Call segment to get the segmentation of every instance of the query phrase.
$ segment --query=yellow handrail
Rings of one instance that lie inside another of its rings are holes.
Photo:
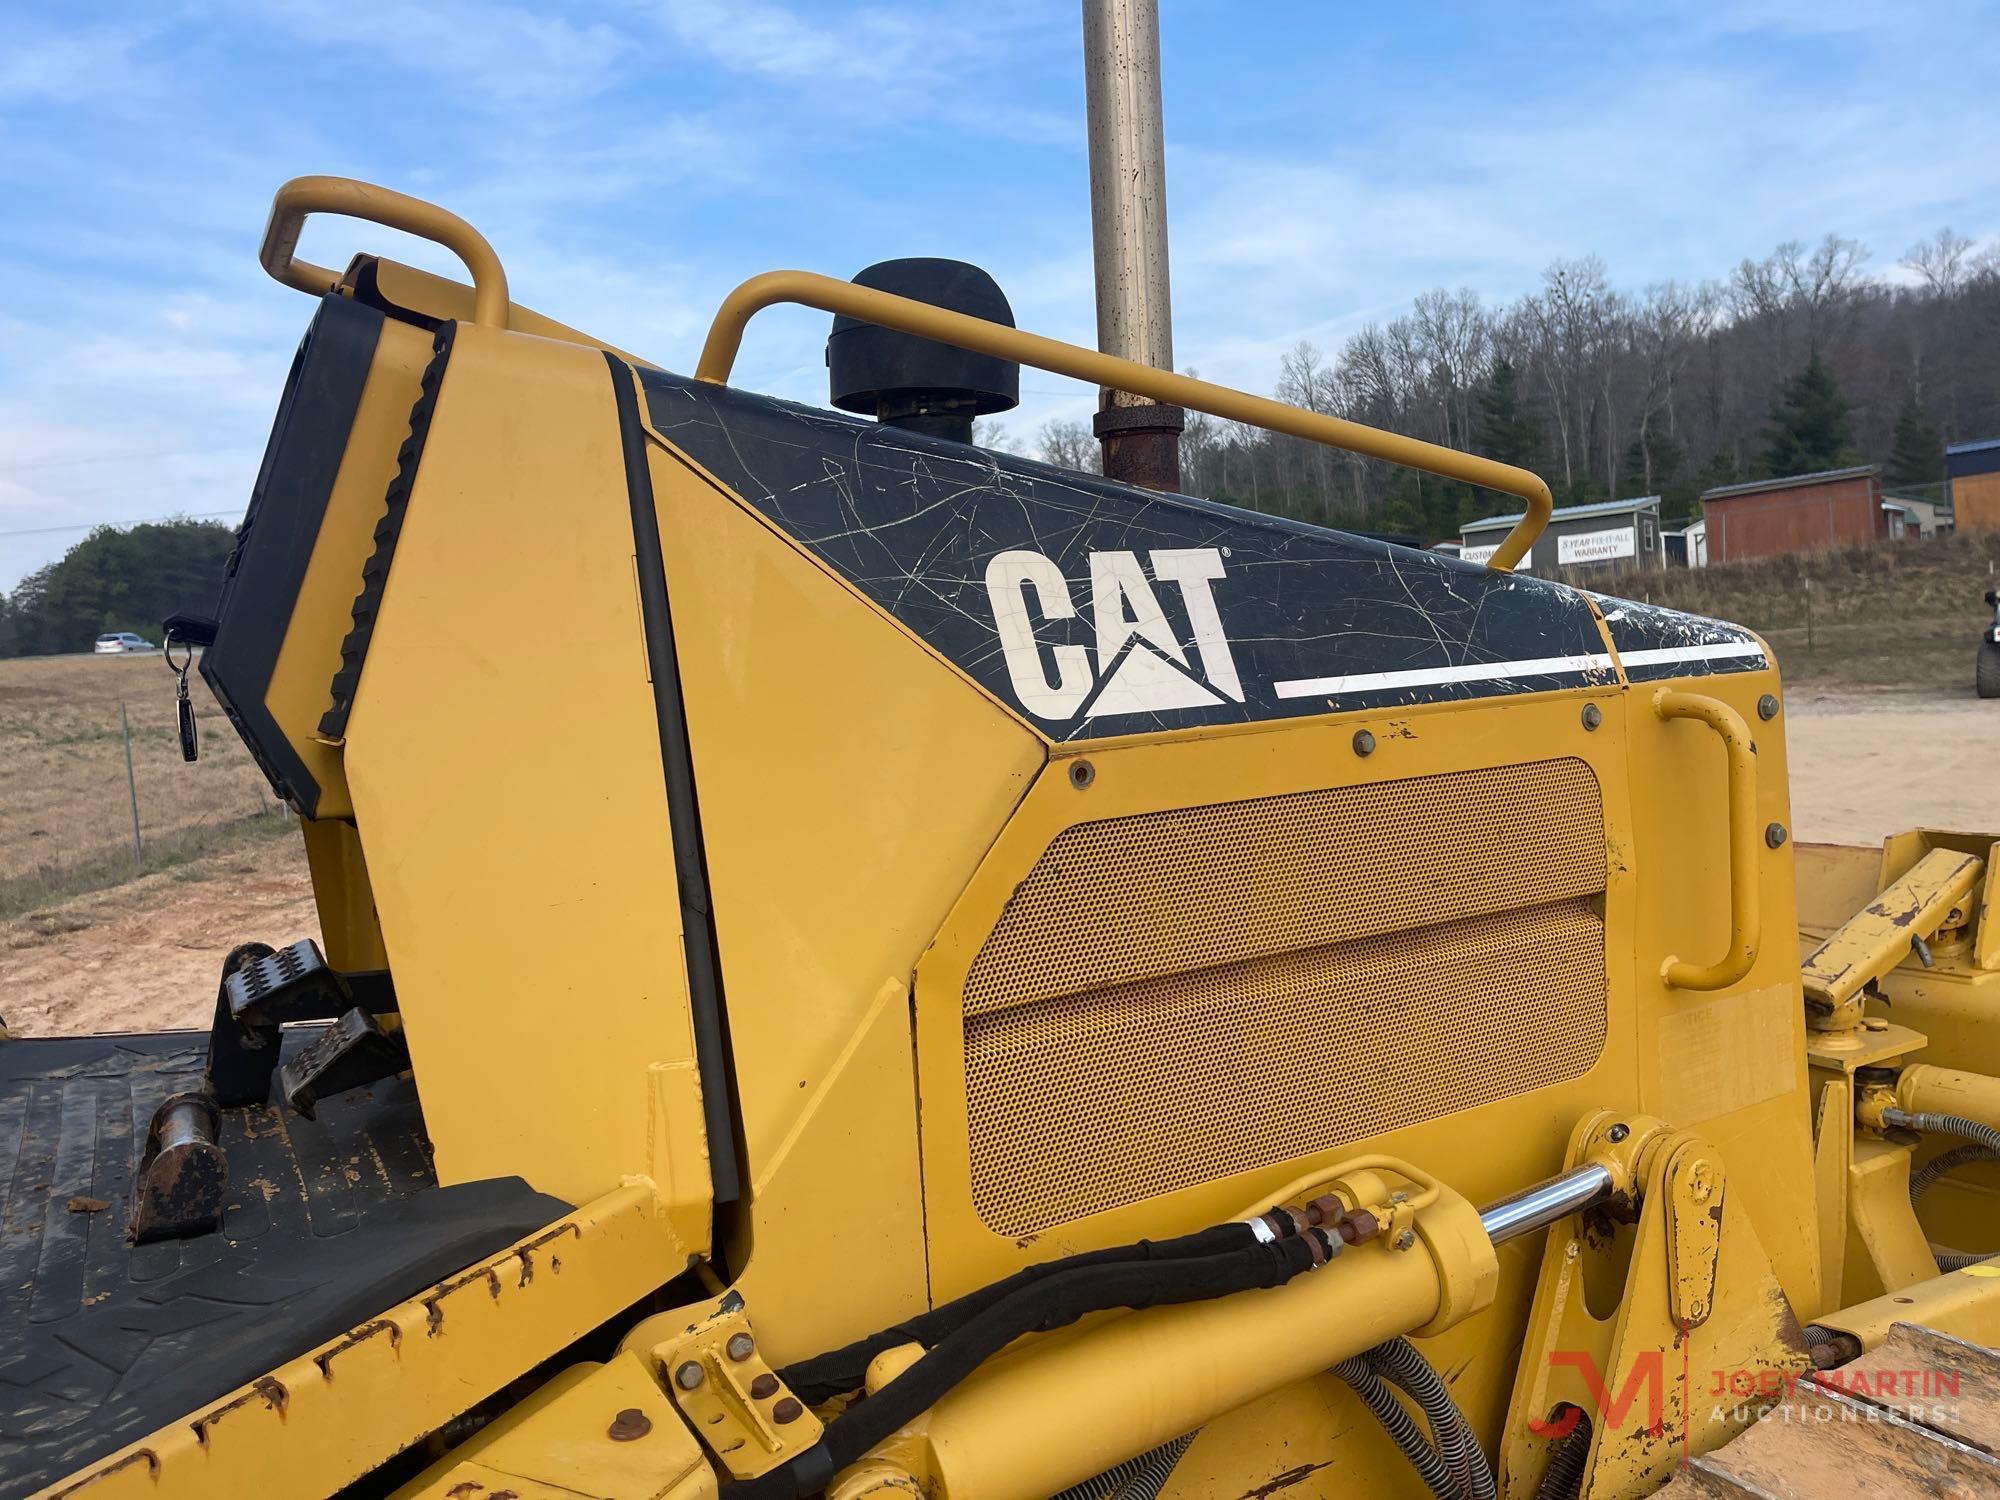
[[[1720,700],[1685,691],[1661,689],[1654,696],[1654,707],[1661,719],[1695,719],[1705,724],[1723,740],[1728,759],[1727,783],[1730,863],[1730,938],[1724,957],[1711,964],[1695,964],[1670,955],[1662,964],[1661,975],[1670,987],[1708,991],[1723,989],[1743,978],[1755,963],[1761,942],[1760,889],[1757,870],[1756,761],[1750,733],[1742,717]]]
[[[313,213],[335,213],[374,222],[428,239],[453,252],[464,263],[474,280],[474,322],[501,329],[507,328],[510,304],[506,274],[492,245],[468,222],[428,202],[357,180],[331,176],[303,176],[283,184],[275,197],[258,256],[265,270],[277,281],[317,296],[341,280],[340,273],[294,258],[305,219]]]
[[[1529,550],[1548,522],[1553,500],[1545,481],[1527,470],[1293,406],[833,278],[801,271],[771,271],[749,279],[727,296],[711,327],[696,369],[697,380],[725,385],[731,372],[745,326],[756,312],[778,303],[794,303],[1127,392],[1506,493],[1522,500],[1527,511],[1488,561],[1493,569],[1511,569]]]

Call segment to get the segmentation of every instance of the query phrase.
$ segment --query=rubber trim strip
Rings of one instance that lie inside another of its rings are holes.
[[[239,526],[216,607],[217,639],[200,657],[200,672],[279,797],[309,818],[316,813],[321,788],[267,706],[266,695],[324,519],[380,337],[383,314],[332,295],[323,298],[297,353],[243,522]]]
[[[659,731],[681,912],[687,975],[715,1204],[736,1203],[742,1191],[734,1122],[732,1072],[699,811],[659,525],[632,366],[606,352],[619,423],[632,519],[644,635]]]
[[[409,430],[399,450],[397,471],[386,490],[383,513],[374,529],[374,549],[362,568],[362,586],[351,607],[352,624],[341,645],[341,663],[330,683],[331,704],[319,721],[320,734],[333,739],[343,738],[388,577],[454,338],[457,323],[444,323],[434,339],[434,353],[421,378],[420,393],[410,412]]]

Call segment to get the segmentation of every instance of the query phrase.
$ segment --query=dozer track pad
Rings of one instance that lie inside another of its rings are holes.
[[[223,1111],[219,1139],[227,1154],[228,1186],[222,1230],[195,1238],[129,1246],[133,1176],[153,1111],[169,1094],[199,1088],[206,1039],[197,1033],[0,1042],[0,1498],[25,1495],[181,1417],[558,1218],[570,1208],[513,1178],[437,1187],[413,1086],[399,1078],[327,1099],[312,1122],[263,1106]],[[287,1037],[287,1053],[313,1038],[305,1029]]]

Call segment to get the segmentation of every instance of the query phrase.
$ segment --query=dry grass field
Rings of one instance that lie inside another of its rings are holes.
[[[203,731],[200,761],[182,761],[175,729],[173,677],[158,655],[0,660],[0,1007],[0,1018],[22,1033],[75,1032],[203,1023],[212,1004],[220,958],[236,942],[255,937],[284,941],[317,932],[295,822],[274,801],[248,754],[197,676],[189,680]],[[129,718],[143,855],[134,852],[120,704]]]
[[[1979,626],[1992,617],[1981,599],[2000,579],[2000,531],[1778,556],[1725,566],[1580,575],[1574,580],[1594,590],[1736,622],[1758,631],[1775,649],[1785,681],[1796,686],[1920,690],[1947,700],[1970,694]]]
[[[175,730],[174,677],[157,654],[36,658],[0,661],[0,764],[6,765],[5,792],[0,795],[0,919],[48,904],[51,900],[125,880],[269,831],[277,811],[261,775],[197,674],[189,681],[203,732],[201,760],[184,763]],[[143,861],[134,851],[121,705],[129,722]]]

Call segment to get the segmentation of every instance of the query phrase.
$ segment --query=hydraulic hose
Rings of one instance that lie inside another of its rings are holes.
[[[1189,1432],[1161,1446],[1118,1465],[1057,1495],[1053,1500],[1156,1500],[1178,1463],[1199,1433]]]
[[[1549,1464],[1536,1491],[1536,1500],[1578,1500],[1592,1439],[1592,1425],[1589,1417],[1579,1411],[1576,1425],[1568,1435],[1558,1441]]]
[[[1332,1368],[1335,1375],[1349,1385],[1408,1459],[1437,1500],[1463,1500],[1463,1492],[1446,1463],[1364,1355],[1342,1360]]]
[[[1371,1368],[1406,1392],[1423,1411],[1439,1454],[1469,1500],[1495,1500],[1497,1489],[1495,1476],[1473,1432],[1446,1385],[1422,1354],[1405,1338],[1395,1338],[1373,1348],[1364,1356]]]
[[[1149,1259],[1075,1265],[1037,1277],[970,1315],[886,1386],[834,1417],[813,1447],[763,1475],[723,1486],[719,1500],[792,1500],[821,1491],[832,1477],[921,1414],[1019,1336],[1061,1328],[1092,1312],[1202,1301],[1280,1285],[1339,1254],[1340,1240],[1316,1229],[1272,1243],[1259,1243],[1245,1225],[1251,1243],[1234,1251],[1185,1259]]]
[[[1115,1263],[1186,1260],[1242,1250],[1258,1242],[1256,1233],[1248,1222],[1220,1224],[1189,1235],[1157,1241],[1148,1240],[1079,1254],[1039,1264],[833,1351],[799,1361],[778,1372],[788,1387],[800,1400],[811,1406],[862,1387],[869,1363],[884,1350],[914,1343],[930,1348],[974,1318],[1015,1293],[1055,1275],[1078,1268]]]
[[[1957,1136],[1970,1144],[1946,1151],[1911,1177],[1909,1189],[1913,1211],[1923,1195],[1941,1178],[1957,1168],[1978,1161],[2000,1161],[2000,1132],[1982,1123],[1955,1115],[1927,1112],[1907,1112],[1896,1107],[1883,1111],[1883,1123],[1924,1132]],[[1971,1253],[1932,1247],[1941,1272],[1957,1271],[1991,1258],[1995,1252]]]

